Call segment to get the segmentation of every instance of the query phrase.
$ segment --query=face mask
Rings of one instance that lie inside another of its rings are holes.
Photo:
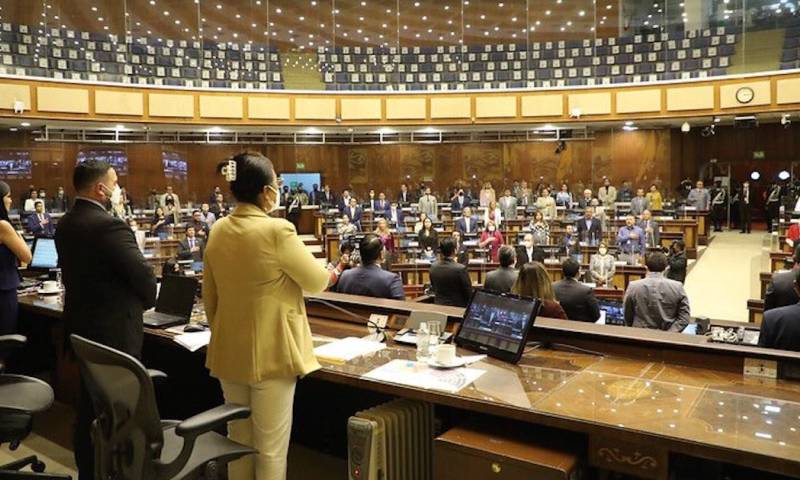
[[[278,209],[280,206],[281,195],[279,194],[278,190],[271,186],[267,187],[274,192],[276,197],[275,201],[272,206],[267,212],[267,213],[271,213]]]
[[[491,227],[487,230],[491,233],[494,233],[495,232],[495,228],[493,227]]]
[[[599,254],[602,255],[606,255],[607,251],[607,249],[603,248],[602,248],[598,250]]]
[[[109,197],[110,206],[116,206],[120,204],[121,200],[121,188],[118,184],[112,189],[103,184],[101,184],[106,191],[111,193],[106,193]]]
[[[532,241],[528,240],[523,242],[525,247],[527,248],[531,248],[532,246]]]

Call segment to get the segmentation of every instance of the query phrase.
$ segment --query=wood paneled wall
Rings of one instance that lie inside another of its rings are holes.
[[[127,152],[129,173],[120,180],[137,201],[143,201],[150,189],[161,191],[170,182],[184,200],[204,201],[214,186],[223,184],[222,178],[215,174],[216,165],[229,156],[246,149],[262,152],[270,158],[279,172],[297,171],[296,164],[304,164],[303,172],[322,172],[323,180],[337,192],[346,186],[353,186],[359,194],[371,188],[394,195],[402,181],[430,183],[436,191],[443,191],[457,180],[491,181],[496,189],[522,178],[535,183],[541,175],[548,182],[558,183],[562,180],[598,187],[603,176],[609,176],[617,183],[627,180],[643,187],[656,182],[669,192],[683,177],[697,178],[700,167],[711,158],[733,162],[735,180],[741,180],[753,169],[760,169],[765,182],[776,177],[779,170],[790,169],[791,161],[800,161],[800,127],[783,128],[779,125],[770,125],[750,130],[718,128],[716,136],[703,138],[697,128],[685,135],[674,129],[596,132],[594,140],[568,142],[566,151],[555,155],[555,144],[535,142],[422,145],[326,145],[318,146],[268,145],[124,144],[117,146]],[[25,149],[30,151],[34,163],[32,178],[8,180],[15,192],[15,200],[30,183],[47,189],[50,195],[61,184],[71,193],[71,178],[78,151],[82,148],[94,146],[74,143],[36,143],[26,133],[0,133],[0,149]],[[161,150],[181,152],[189,162],[187,181],[169,181],[163,176]],[[752,151],[765,151],[766,160],[752,160]]]

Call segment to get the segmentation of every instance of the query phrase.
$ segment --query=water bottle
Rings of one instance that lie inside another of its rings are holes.
[[[417,346],[416,357],[417,361],[423,362],[427,362],[431,355],[430,346],[430,336],[428,326],[426,322],[421,322],[416,334],[416,342]]]

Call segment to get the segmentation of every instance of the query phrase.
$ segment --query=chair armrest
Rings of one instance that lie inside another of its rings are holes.
[[[194,437],[212,430],[227,423],[232,420],[248,418],[251,412],[250,408],[235,404],[224,404],[191,417],[183,421],[176,426],[175,433],[182,437]]]
[[[160,379],[164,379],[168,377],[167,374],[162,371],[153,369],[147,369],[147,373],[151,380]]]

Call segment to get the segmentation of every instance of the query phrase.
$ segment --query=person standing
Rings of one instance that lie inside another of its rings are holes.
[[[742,185],[739,197],[739,204],[741,228],[740,233],[751,233],[751,201],[752,199],[749,181],[745,180]]]
[[[506,189],[503,196],[499,199],[499,207],[501,211],[501,215],[503,219],[508,220],[516,220],[517,216],[517,206],[518,202],[516,197],[512,196],[510,190]]]
[[[13,334],[17,332],[18,301],[17,294],[20,278],[18,272],[18,263],[30,263],[32,255],[26,243],[19,233],[13,228],[8,213],[12,204],[11,189],[6,182],[0,181],[0,335]]]
[[[779,220],[779,216],[781,195],[781,186],[775,182],[771,187],[767,196],[765,208],[766,212],[766,217],[768,232],[772,233],[773,229],[777,229],[777,224]]]
[[[55,242],[65,290],[63,319],[67,335],[76,334],[136,357],[140,357],[143,339],[143,312],[156,304],[156,281],[153,270],[141,253],[134,234],[126,222],[109,214],[111,198],[120,194],[116,171],[105,161],[90,159],[76,165],[73,176],[73,183],[77,196],[71,209],[61,220],[56,228]],[[92,403],[82,380],[74,442],[75,457],[80,480],[94,480],[94,451],[90,436],[91,425],[95,418]]]
[[[694,207],[699,211],[708,210],[710,207],[710,196],[708,192],[704,187],[703,181],[697,180],[695,188],[689,191],[686,202],[687,206]]]
[[[654,252],[647,256],[646,263],[648,275],[644,278],[630,283],[624,297],[624,319],[627,326],[656,329],[675,332],[680,332],[690,323],[690,305],[682,283],[666,278],[663,273],[667,266],[667,258],[662,252]]]
[[[724,187],[722,187],[721,182],[717,182],[711,196],[712,220],[715,233],[716,232],[722,231],[722,223],[725,218],[727,202],[727,193]]]
[[[635,265],[640,263],[639,258],[645,251],[646,247],[643,230],[639,227],[635,225],[635,218],[631,215],[626,216],[626,224],[619,229],[616,241],[620,251],[620,259],[625,261],[630,265]]]
[[[228,435],[231,440],[257,449],[257,453],[228,464],[228,477],[232,480],[276,480],[285,478],[292,419],[293,401],[297,379],[321,368],[314,355],[310,329],[307,318],[303,292],[316,293],[323,291],[329,283],[330,274],[308,251],[291,222],[267,215],[278,206],[279,191],[273,166],[267,158],[259,154],[241,153],[232,158],[236,165],[235,176],[227,174],[231,191],[237,203],[231,214],[217,221],[205,251],[203,287],[203,300],[211,332],[206,362],[212,376],[220,381],[226,402],[251,407],[251,418],[229,422]]]
[[[174,191],[172,186],[168,185],[166,188],[166,192],[160,197],[159,202],[160,205],[164,210],[167,215],[173,216],[173,222],[178,224],[181,220],[181,204],[178,195]]]
[[[652,219],[652,214],[650,210],[646,210],[642,212],[641,220],[638,225],[644,233],[645,241],[645,246],[648,248],[660,248],[661,245],[660,240],[660,226],[656,221]]]
[[[617,191],[615,187],[611,183],[610,179],[607,177],[605,177],[603,186],[598,189],[598,198],[603,206],[610,209],[613,209],[615,205],[617,197]]]
[[[687,272],[687,261],[685,249],[685,243],[681,240],[675,240],[672,244],[667,258],[668,266],[666,273],[666,278],[680,282],[681,284],[685,283],[685,280]]]
[[[590,273],[591,279],[598,287],[614,288],[613,281],[615,273],[615,257],[608,252],[607,245],[602,241],[598,247],[598,253],[592,256],[590,260]]]
[[[643,188],[638,188],[636,192],[636,196],[630,202],[630,211],[631,215],[637,217],[641,215],[643,211],[650,208],[649,202],[646,197]]]
[[[516,261],[516,254],[513,246],[507,245],[503,245],[499,251],[499,267],[491,272],[488,272],[484,286],[486,289],[502,293],[507,293],[511,291],[516,280],[518,271],[513,267]]]
[[[59,186],[56,194],[53,198],[51,204],[52,202],[51,210],[57,212],[65,212],[69,210],[70,204],[69,199],[64,190],[63,186]]]
[[[656,184],[651,184],[649,191],[646,195],[649,205],[649,209],[660,211],[663,207],[663,197]]]
[[[490,221],[486,224],[486,228],[480,236],[479,243],[480,248],[488,249],[490,261],[497,262],[500,247],[503,245],[503,235],[498,231],[494,222]]]
[[[438,213],[438,208],[437,199],[431,194],[431,190],[428,185],[424,190],[424,195],[419,199],[418,206],[418,211],[425,214],[432,219],[436,220]]]
[[[51,216],[45,210],[44,202],[41,200],[37,200],[35,204],[35,212],[27,217],[27,228],[35,237],[52,237],[55,231]]]

